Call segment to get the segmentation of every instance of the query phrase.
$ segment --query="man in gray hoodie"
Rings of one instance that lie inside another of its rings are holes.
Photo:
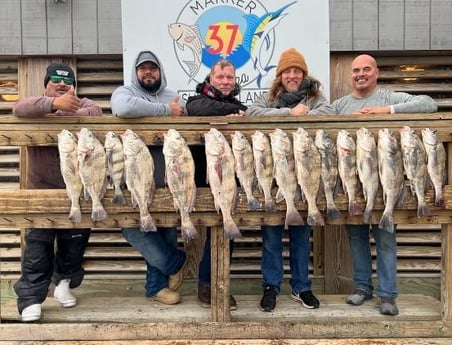
[[[181,297],[177,290],[182,283],[187,266],[187,254],[177,246],[177,227],[166,228],[158,227],[157,231],[142,232],[139,227],[121,228],[124,236],[129,243],[142,254],[146,262],[147,268],[145,291],[146,297],[164,304],[176,304],[181,302]],[[151,116],[182,116],[185,112],[184,102],[180,99],[176,92],[168,88],[166,78],[163,67],[157,56],[150,51],[140,51],[133,65],[131,85],[118,87],[113,93],[111,99],[112,114],[116,116],[127,118]],[[150,151],[153,157],[156,168],[154,174],[156,187],[164,187],[164,159],[161,147],[149,147]]]

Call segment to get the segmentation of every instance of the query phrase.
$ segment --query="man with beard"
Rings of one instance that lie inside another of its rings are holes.
[[[146,297],[164,304],[176,304],[181,302],[181,297],[177,290],[182,283],[187,267],[187,254],[182,250],[178,249],[177,240],[177,227],[166,228],[158,227],[156,231],[142,232],[139,227],[121,228],[124,236],[129,243],[142,254],[146,262],[147,268],[145,290]],[[111,106],[113,115],[126,118],[132,118],[148,116],[182,116],[185,112],[184,102],[179,97],[176,92],[168,88],[165,73],[162,65],[156,55],[150,51],[141,51],[137,56],[133,65],[131,85],[118,87],[113,93],[111,99]],[[156,187],[164,187],[165,164],[161,147],[149,147],[155,164],[154,176]]]
[[[79,286],[83,280],[84,272],[82,265],[84,253],[91,232],[89,228],[60,229],[44,228],[27,228],[25,236],[25,247],[22,258],[22,274],[19,280],[15,283],[14,288],[17,295],[17,306],[23,322],[31,322],[41,320],[41,304],[45,301],[51,282],[55,285],[54,296],[63,308],[74,307],[78,301],[70,290]],[[79,98],[76,93],[76,81],[74,72],[70,66],[64,63],[53,63],[47,67],[44,79],[45,95],[26,97],[16,102],[12,112],[18,117],[41,117],[47,122],[52,122],[52,117],[43,118],[48,114],[59,116],[102,116],[102,109],[91,100],[87,98]],[[60,169],[60,160],[57,146],[30,146],[27,148],[26,183],[26,189],[62,189],[66,188]]]

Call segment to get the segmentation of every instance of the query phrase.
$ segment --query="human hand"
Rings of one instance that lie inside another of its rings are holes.
[[[391,109],[390,106],[376,106],[374,107],[366,107],[359,109],[352,114],[389,114],[391,113]]]
[[[293,116],[300,116],[305,115],[309,112],[310,108],[305,105],[300,103],[301,104],[299,104],[290,110],[290,115]]]
[[[241,110],[240,109],[238,113],[232,113],[225,116],[229,117],[234,117],[243,116],[245,115],[245,111]]]
[[[75,95],[75,91],[72,85],[71,87],[67,92],[60,96],[55,97],[52,103],[52,110],[59,110],[59,111],[75,113],[79,108],[80,110],[80,104],[81,102],[79,98]]]
[[[179,104],[179,100],[180,96],[178,94],[169,104],[171,112],[170,116],[183,116],[184,114],[184,110],[183,106]]]

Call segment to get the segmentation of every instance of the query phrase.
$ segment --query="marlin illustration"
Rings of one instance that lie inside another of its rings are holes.
[[[189,25],[182,23],[173,23],[168,26],[169,33],[172,38],[180,49],[183,50],[186,45],[192,51],[194,59],[193,61],[183,61],[187,66],[189,70],[189,82],[195,77],[199,70],[201,65],[202,47],[202,42],[201,35],[199,29],[197,25]]]
[[[270,48],[270,39],[269,34],[280,22],[287,14],[282,12],[298,1],[294,1],[273,12],[269,12],[260,17],[253,14],[249,14],[243,15],[247,22],[247,28],[243,38],[243,48],[248,52],[253,63],[253,67],[259,72],[257,79],[257,83],[259,87],[262,77],[266,75],[271,70],[277,66],[263,66],[260,57],[262,53]]]

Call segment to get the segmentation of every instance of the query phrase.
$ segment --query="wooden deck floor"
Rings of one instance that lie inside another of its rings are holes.
[[[15,297],[7,289],[3,289],[1,308],[0,345],[18,345],[20,340],[33,345],[44,344],[48,345],[65,344],[91,345],[98,344],[221,344],[337,344],[449,344],[452,339],[451,330],[442,322],[440,301],[430,296],[407,294],[402,294],[398,299],[400,315],[394,317],[379,315],[377,303],[379,299],[375,298],[358,307],[346,305],[344,295],[318,295],[321,305],[320,309],[310,310],[291,300],[286,293],[279,298],[276,310],[270,313],[261,312],[258,307],[261,295],[234,295],[238,303],[238,309],[231,312],[231,321],[226,323],[210,322],[211,310],[198,305],[192,286],[181,290],[184,299],[180,305],[167,306],[144,298],[140,289],[114,295],[105,293],[110,289],[94,288],[91,283],[88,289],[81,287],[74,291],[78,298],[78,305],[73,308],[61,308],[55,299],[49,296],[43,305],[43,317],[38,323],[22,324],[17,311]],[[275,342],[269,342],[269,338],[279,340]]]

